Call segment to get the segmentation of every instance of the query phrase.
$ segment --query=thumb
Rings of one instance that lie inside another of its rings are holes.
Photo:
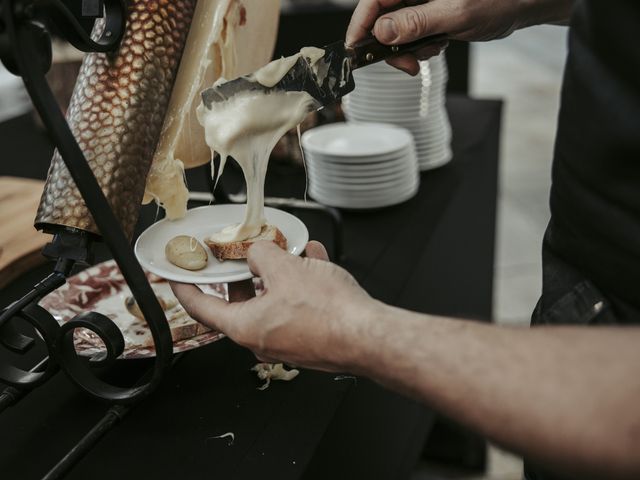
[[[259,241],[250,246],[247,256],[247,261],[251,272],[255,275],[265,279],[269,278],[285,261],[289,260],[290,254],[279,247],[274,243],[270,241]]]
[[[187,313],[196,320],[216,330],[226,333],[232,325],[234,320],[230,313],[230,305],[223,299],[210,295],[205,294],[195,285],[170,282],[171,289]]]
[[[311,240],[306,246],[304,254],[307,258],[317,259],[325,261],[329,261],[329,257],[326,249],[323,244],[317,241]]]
[[[436,1],[404,8],[382,15],[375,23],[373,33],[377,40],[385,44],[405,44],[427,36],[442,33],[447,33],[451,17],[451,12],[447,12],[446,2]]]

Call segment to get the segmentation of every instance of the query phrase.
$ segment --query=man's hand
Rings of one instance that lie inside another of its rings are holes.
[[[362,39],[371,33],[382,43],[390,45],[405,44],[430,35],[446,33],[450,39],[469,41],[485,41],[505,37],[517,29],[536,24],[566,20],[569,16],[574,0],[360,0],[355,10],[348,29],[346,39],[347,44],[352,44]],[[442,46],[435,45],[409,55],[405,55],[389,60],[390,64],[413,75],[419,72],[418,60],[427,58],[439,54]]]
[[[640,364],[640,327],[598,328],[573,327],[509,328],[410,312],[373,301],[346,271],[326,261],[326,251],[314,241],[307,246],[307,259],[289,255],[270,242],[256,243],[249,251],[249,266],[264,281],[265,293],[242,302],[248,295],[236,283],[230,291],[232,303],[204,294],[194,285],[171,284],[177,297],[194,318],[225,333],[235,341],[253,350],[259,358],[330,371],[347,371],[372,378],[383,385],[412,396],[492,440],[558,472],[575,473],[577,478],[640,478],[640,378],[637,371]]]
[[[252,298],[246,283],[230,284],[230,304],[219,298],[204,294],[194,285],[171,283],[173,291],[188,313],[195,319],[226,334],[237,343],[250,349],[263,361],[280,361],[299,366],[332,371],[342,371],[349,368],[353,356],[358,354],[354,349],[355,342],[369,315],[369,311],[375,303],[345,270],[329,262],[326,251],[319,242],[310,242],[306,249],[306,258],[292,256],[270,242],[258,242],[249,249],[248,262],[252,272],[263,280],[264,294]]]

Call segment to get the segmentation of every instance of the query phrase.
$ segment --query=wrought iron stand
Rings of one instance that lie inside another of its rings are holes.
[[[50,480],[61,478],[88,452],[109,429],[120,421],[133,406],[156,388],[173,362],[177,361],[181,355],[174,355],[171,334],[164,312],[152,290],[142,269],[134,255],[131,245],[112,210],[54,98],[44,75],[51,68],[52,52],[50,31],[54,29],[75,47],[84,52],[109,52],[117,49],[125,29],[126,9],[125,0],[82,0],[82,18],[77,17],[62,0],[0,0],[0,59],[11,72],[22,77],[33,103],[71,175],[102,235],[98,236],[83,230],[61,226],[48,226],[46,232],[53,235],[52,241],[43,250],[44,255],[55,261],[53,271],[21,298],[0,311],[0,346],[16,353],[25,354],[38,342],[44,343],[48,355],[27,371],[10,364],[0,364],[0,382],[8,386],[0,394],[0,412],[14,405],[61,370],[82,390],[94,397],[109,402],[111,406],[103,417],[43,479]],[[129,388],[109,384],[95,375],[95,370],[113,363],[124,351],[124,339],[120,330],[108,317],[96,312],[84,312],[61,327],[51,314],[37,304],[44,296],[63,285],[75,264],[92,264],[92,246],[101,240],[107,244],[149,326],[155,345],[156,356],[152,368]],[[85,359],[77,355],[73,341],[74,329],[85,328],[97,333],[105,345],[106,353],[99,358]],[[281,208],[313,210],[330,217],[336,234],[335,255],[341,257],[341,220],[338,210],[315,204],[302,204],[295,200],[271,199]],[[104,28],[100,37],[94,40],[83,26],[83,20],[102,18]],[[25,336],[16,326],[19,320],[26,321],[35,331]],[[243,200],[228,197],[226,201]]]
[[[38,341],[44,342],[48,356],[28,371],[12,365],[0,364],[0,382],[10,386],[0,393],[0,412],[13,405],[35,388],[41,385],[61,368],[81,390],[95,397],[115,404],[107,414],[45,478],[49,479],[60,478],[132,405],[153,391],[171,365],[173,358],[171,333],[162,309],[133,253],[130,243],[108,203],[52,94],[45,76],[51,65],[52,53],[50,32],[52,28],[78,49],[85,52],[109,52],[117,48],[125,30],[126,7],[123,0],[82,0],[83,18],[78,18],[61,0],[0,0],[0,59],[11,72],[22,77],[34,105],[63,159],[101,233],[100,237],[81,230],[55,225],[46,231],[54,236],[42,253],[56,262],[52,273],[21,298],[2,310],[0,316],[0,343],[4,348],[23,355]],[[39,299],[64,284],[75,263],[91,263],[93,243],[101,240],[107,244],[147,321],[155,344],[156,355],[152,369],[132,387],[118,387],[105,382],[94,373],[94,369],[114,361],[124,350],[124,339],[118,327],[107,317],[96,312],[84,312],[60,327],[51,314],[37,304]],[[76,328],[87,328],[96,333],[106,345],[106,354],[101,358],[89,360],[77,356],[73,342],[73,333]],[[101,17],[105,25],[100,38],[94,40],[80,22]],[[18,319],[28,322],[35,331],[30,337],[19,333],[16,324]]]

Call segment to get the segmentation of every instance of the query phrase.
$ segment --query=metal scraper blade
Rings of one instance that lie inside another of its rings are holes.
[[[277,91],[306,92],[317,101],[317,108],[334,103],[344,95],[353,90],[355,86],[351,72],[350,63],[343,42],[338,42],[324,48],[325,52],[324,56],[312,65],[307,57],[301,56],[293,66],[274,87],[266,87],[255,80],[251,75],[238,78],[204,90],[201,95],[204,105],[211,110],[212,103],[225,101],[240,93],[254,91],[262,91],[267,93]]]

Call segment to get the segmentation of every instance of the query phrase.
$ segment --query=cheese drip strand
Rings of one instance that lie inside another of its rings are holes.
[[[307,92],[261,91],[249,91],[239,93],[224,101],[212,103],[210,110],[201,103],[197,111],[198,118],[205,131],[205,140],[213,152],[219,152],[221,160],[220,175],[228,157],[232,157],[242,168],[247,188],[247,205],[244,221],[240,224],[230,226],[211,236],[211,241],[222,243],[240,241],[257,236],[266,222],[264,211],[264,184],[269,157],[278,140],[288,131],[298,125],[315,106],[315,101]],[[272,87],[286,74],[302,54],[314,63],[323,55],[322,49],[306,48],[294,56],[280,59],[272,62],[253,74],[253,78],[264,86]]]

